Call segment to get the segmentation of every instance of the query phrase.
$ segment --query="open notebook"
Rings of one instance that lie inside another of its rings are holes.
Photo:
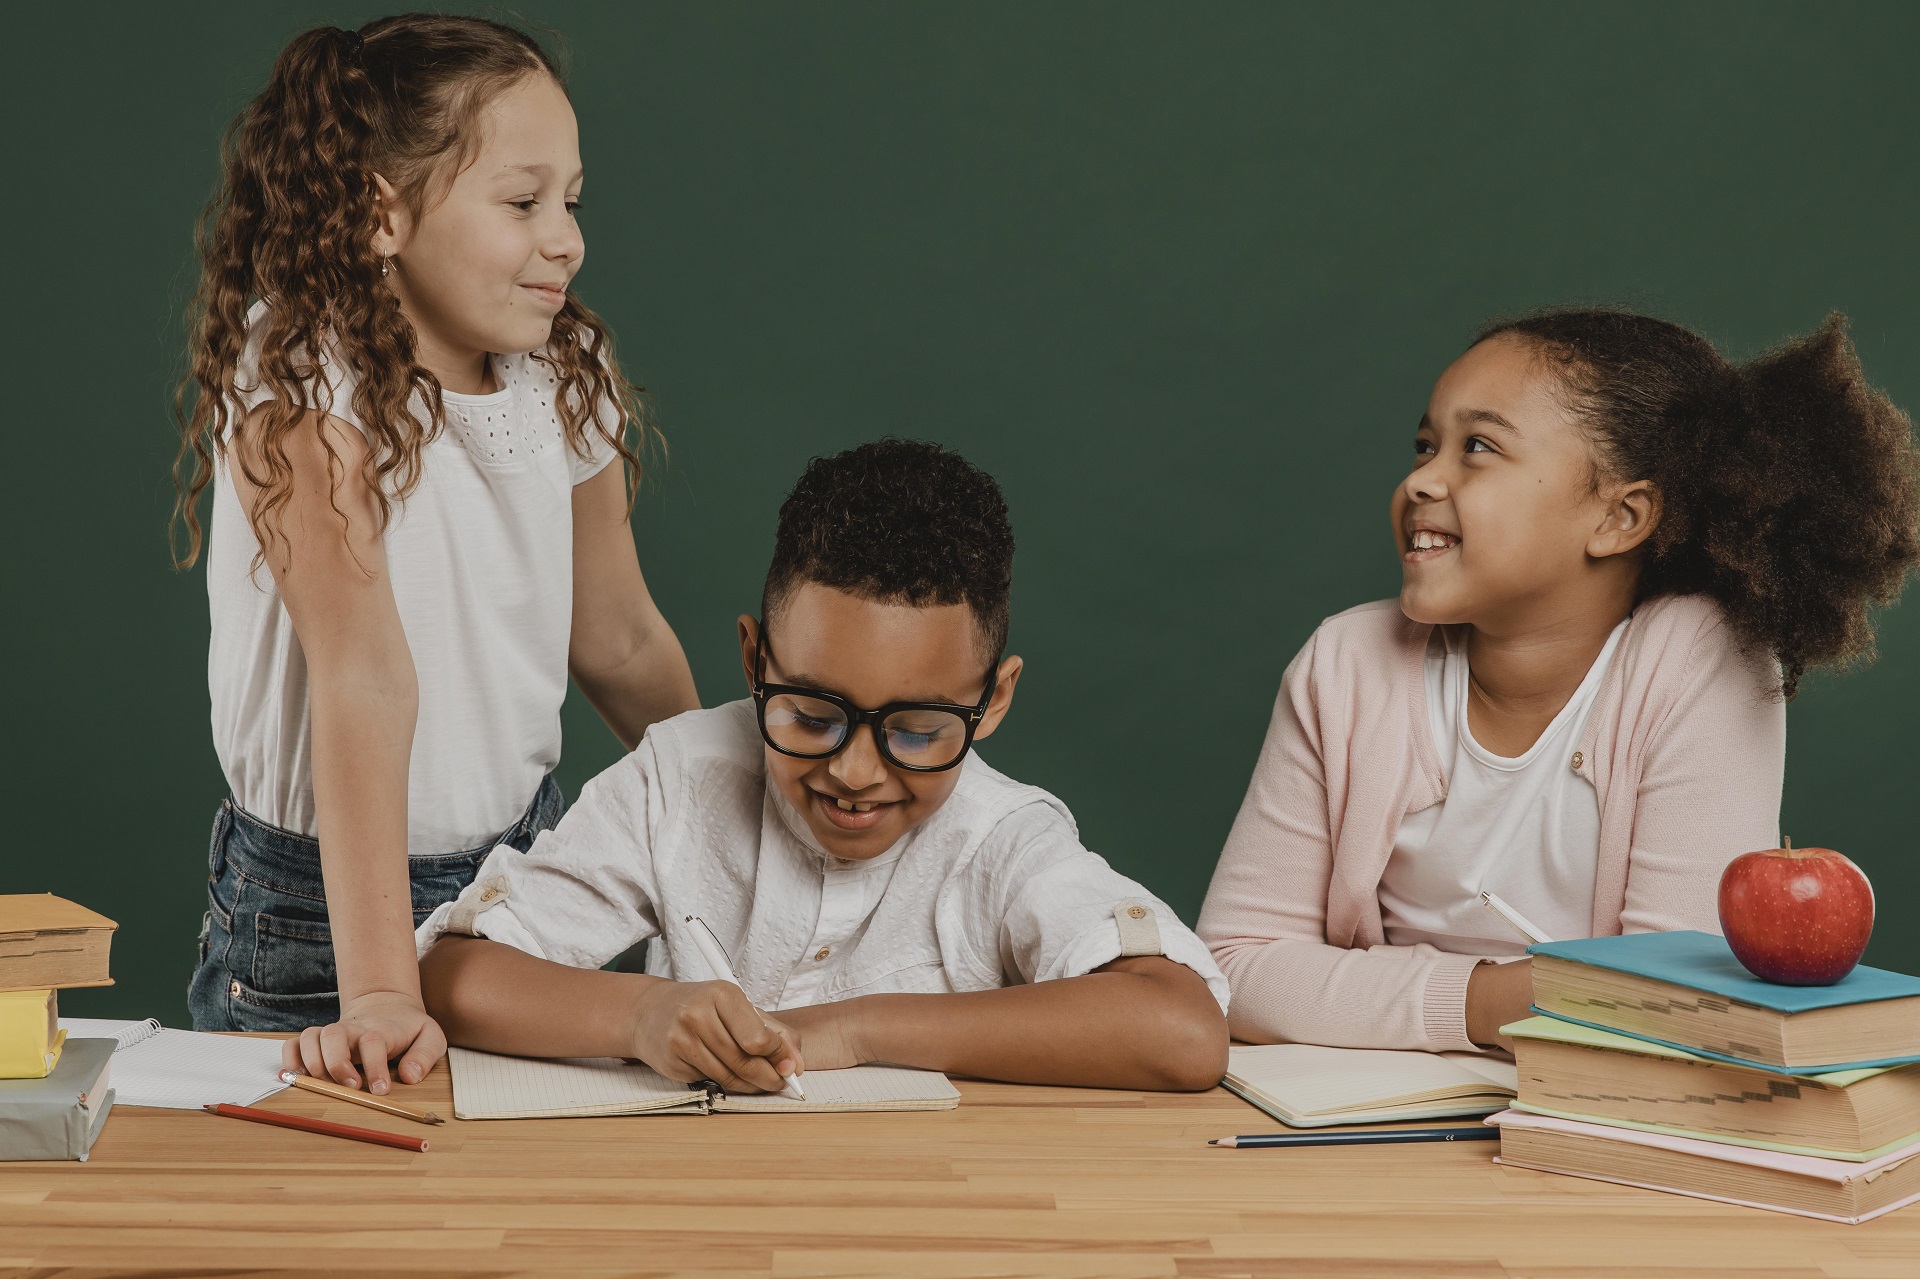
[[[1225,1087],[1286,1124],[1298,1127],[1480,1115],[1504,1109],[1517,1093],[1517,1071],[1511,1061],[1474,1054],[1351,1049],[1299,1044],[1232,1046]]]
[[[117,1041],[112,1058],[112,1080],[117,1105],[194,1109],[213,1103],[252,1104],[287,1087],[278,1079],[283,1045],[278,1040],[245,1038],[164,1028],[154,1019],[135,1021],[61,1017],[58,1025],[73,1038],[103,1038]]]
[[[808,1071],[802,1079],[809,1099],[803,1102],[777,1095],[730,1095],[715,1088],[673,1082],[644,1064],[612,1058],[542,1060],[507,1056],[454,1047],[447,1054],[453,1079],[455,1116],[461,1119],[551,1118],[653,1114],[703,1114],[713,1112],[800,1113],[946,1110],[958,1105],[960,1095],[940,1072],[885,1066]]]

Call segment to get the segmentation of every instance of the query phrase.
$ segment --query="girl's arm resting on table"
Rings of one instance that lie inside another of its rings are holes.
[[[1154,1090],[1201,1090],[1217,1084],[1227,1068],[1227,1021],[1203,977],[1185,966],[1158,955],[1118,959],[1082,976],[966,993],[873,995],[781,1012],[780,1018],[799,1032],[810,1061],[823,1068],[882,1062],[1008,1082]]]
[[[627,749],[634,748],[650,724],[699,706],[687,659],[676,636],[652,600],[640,568],[628,516],[622,465],[610,464],[572,489],[574,579],[569,670],[582,692]]]
[[[358,1088],[362,1072],[371,1091],[387,1091],[389,1057],[398,1057],[402,1082],[422,1079],[444,1052],[445,1040],[421,1003],[412,940],[412,907],[407,865],[407,773],[417,706],[417,680],[388,577],[377,510],[361,468],[368,450],[359,430],[333,417],[309,412],[283,442],[293,475],[289,500],[256,532],[301,646],[308,669],[314,802],[342,1013],[336,1025],[309,1028],[286,1046],[285,1065]],[[267,412],[264,404],[252,413],[234,441],[230,473],[241,503],[251,512],[257,492],[245,472],[260,465],[248,429]]]
[[[1231,983],[1231,1028],[1236,1038],[1254,1043],[1297,1042],[1362,1048],[1473,1050],[1467,1024],[1468,988],[1479,959],[1443,953],[1429,946],[1352,948],[1328,943],[1326,909],[1334,872],[1324,766],[1307,683],[1319,638],[1317,634],[1288,667],[1253,778],[1214,873],[1197,930]]]

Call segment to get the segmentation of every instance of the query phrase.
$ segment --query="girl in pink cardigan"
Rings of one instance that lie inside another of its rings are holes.
[[[1716,931],[1717,876],[1734,855],[1776,844],[1784,756],[1785,706],[1804,671],[1870,653],[1869,603],[1889,603],[1920,556],[1916,452],[1909,420],[1865,382],[1839,316],[1813,334],[1736,368],[1699,335],[1665,322],[1613,311],[1567,310],[1494,325],[1438,379],[1416,433],[1414,467],[1392,495],[1391,520],[1404,574],[1400,599],[1361,606],[1324,621],[1287,669],[1255,773],[1216,870],[1198,928],[1231,982],[1231,1029],[1238,1040],[1438,1050],[1507,1045],[1498,1028],[1525,1015],[1531,991],[1523,940],[1478,900],[1490,889],[1554,938],[1690,928]]]

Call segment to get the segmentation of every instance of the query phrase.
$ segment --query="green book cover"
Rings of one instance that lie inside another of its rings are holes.
[[[1553,1016],[1536,1015],[1500,1028],[1509,1037],[1556,1041],[1672,1059],[1700,1062],[1749,1070],[1776,1077],[1809,1079],[1829,1087],[1843,1087],[1900,1067],[1891,1065],[1835,1071],[1797,1071],[1692,1052],[1660,1041],[1648,1040]]]

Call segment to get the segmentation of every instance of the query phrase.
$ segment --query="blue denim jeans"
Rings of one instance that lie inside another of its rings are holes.
[[[228,798],[218,809],[210,842],[208,907],[199,942],[199,961],[188,989],[194,1028],[205,1031],[293,1031],[338,1020],[340,1012],[337,977],[317,840],[262,822]],[[539,832],[556,825],[566,805],[556,781],[548,774],[525,814],[499,837],[473,849],[437,856],[408,857],[414,923],[417,927],[436,906],[457,896],[475,877],[486,856],[501,842],[526,852]]]

